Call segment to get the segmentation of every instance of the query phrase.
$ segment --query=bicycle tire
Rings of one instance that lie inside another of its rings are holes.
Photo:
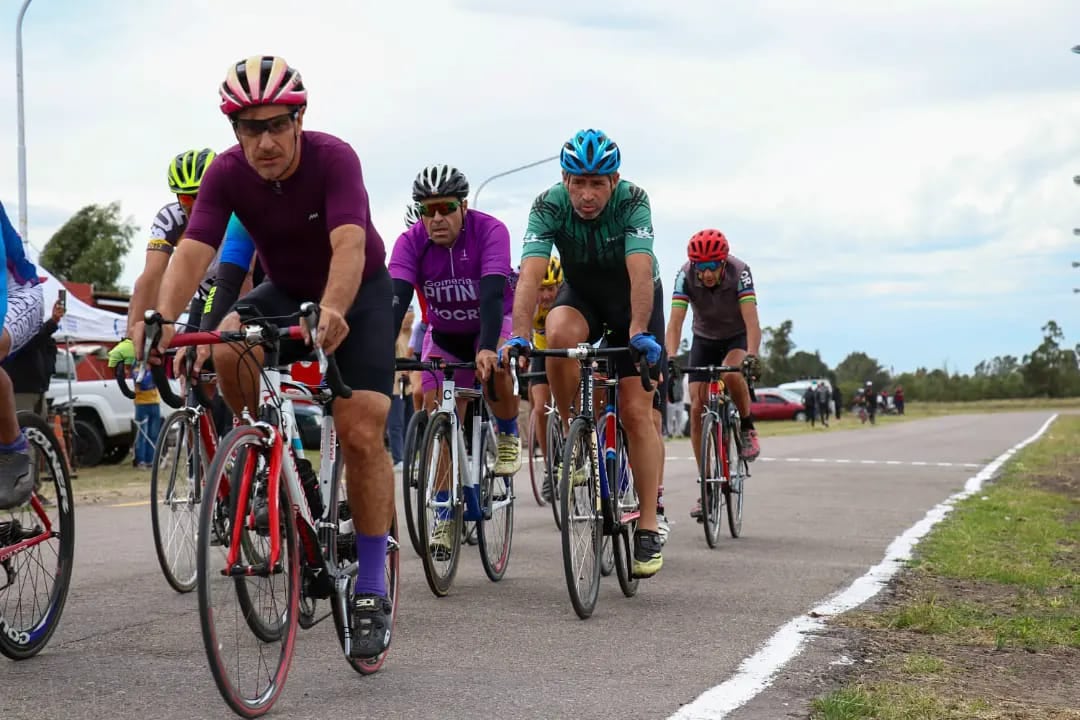
[[[16,595],[14,605],[8,603],[8,591],[13,589],[17,592],[26,586],[38,591],[45,583],[15,583],[0,591],[0,615],[4,619],[5,632],[0,633],[0,654],[17,661],[33,657],[45,647],[55,632],[61,619],[69,589],[74,555],[74,503],[69,470],[61,447],[50,426],[43,418],[27,411],[19,411],[16,418],[31,447],[34,470],[39,476],[34,494],[40,503],[52,494],[51,505],[42,507],[42,512],[48,507],[56,510],[56,520],[50,520],[54,534],[60,536],[55,554],[55,570],[52,574],[53,583],[45,602],[23,602],[21,595]],[[15,554],[8,562],[18,562],[25,554],[27,567],[44,569],[54,564],[44,558],[40,549],[48,543],[42,543]],[[22,514],[24,527],[30,527],[28,521],[40,519],[30,503],[0,513],[0,525],[17,522],[16,513]],[[24,607],[39,611],[24,624],[20,619]],[[44,482],[51,477],[51,487],[46,488]]]
[[[547,479],[552,489],[552,500],[551,505],[556,528],[561,531],[562,525],[562,504],[560,498],[560,490],[561,474],[558,469],[564,450],[565,441],[558,412],[554,410],[547,415],[547,443],[548,451],[545,457],[545,471]]]
[[[603,531],[603,522],[598,511],[599,501],[599,479],[596,475],[595,453],[593,428],[586,418],[576,418],[571,424],[563,450],[560,484],[560,502],[562,506],[562,524],[561,531],[564,572],[573,609],[581,619],[587,619],[593,612],[598,599]],[[578,517],[578,510],[591,527],[583,536],[590,546],[591,566],[585,569],[587,557],[582,556],[583,571],[579,571],[576,565],[573,552],[575,546],[572,519]],[[587,479],[581,486],[573,487],[574,463],[576,458],[583,458],[585,462]],[[578,576],[587,576],[588,585],[584,589],[578,588]],[[584,502],[578,503],[580,493],[584,495]]]
[[[429,419],[424,440],[418,490],[418,519],[425,577],[432,592],[438,597],[445,597],[452,585],[460,560],[463,525],[463,510],[460,499],[451,510],[449,521],[451,525],[449,559],[437,561],[430,550],[436,510],[428,507],[428,496],[434,497],[434,488],[430,488],[437,466],[432,468],[432,454],[441,438],[448,438],[447,451],[451,452],[449,445],[455,441],[451,434],[451,419],[449,413],[438,411]],[[436,562],[446,563],[445,570],[436,566]],[[458,479],[451,477],[449,483],[455,483]],[[446,462],[451,462],[448,456]]]
[[[206,455],[195,419],[188,411],[181,410],[171,414],[162,427],[157,439],[150,481],[151,524],[155,550],[160,567],[167,582],[177,593],[193,592],[197,581],[195,540],[198,524],[198,514],[195,489],[200,487],[205,476]],[[187,496],[177,503],[177,477],[181,456],[190,488],[182,491]],[[162,484],[163,465],[171,449],[176,453],[162,496],[158,499]],[[179,520],[174,528],[186,527],[187,533],[170,532],[165,539],[162,524],[166,520]],[[181,565],[179,551],[189,550],[190,562]],[[176,431],[176,442],[171,448],[169,444],[170,433]],[[197,453],[197,460],[192,468],[192,452]],[[188,452],[182,453],[186,442]]]
[[[298,627],[300,576],[300,561],[295,516],[287,497],[282,499],[282,523],[284,536],[281,548],[283,568],[287,570],[284,609],[278,617],[283,618],[280,631],[272,642],[280,644],[276,659],[262,660],[262,651],[266,644],[253,629],[258,625],[246,617],[244,623],[256,638],[260,661],[254,676],[269,675],[270,663],[275,665],[265,690],[254,692],[252,696],[243,696],[242,682],[233,683],[228,674],[234,667],[239,671],[239,662],[233,663],[223,659],[220,653],[224,648],[241,643],[239,622],[235,643],[220,637],[224,634],[215,622],[220,615],[223,623],[231,616],[235,622],[235,613],[218,613],[213,606],[211,595],[215,588],[238,588],[247,581],[247,577],[237,577],[231,582],[221,576],[223,556],[214,556],[212,543],[215,503],[203,502],[200,508],[198,571],[198,604],[202,639],[213,678],[223,699],[235,713],[246,718],[259,717],[268,711],[283,690],[291,663]],[[248,446],[247,451],[263,451],[263,431],[251,426],[239,426],[231,431],[222,441],[209,470],[205,487],[205,498],[216,498],[230,458],[241,446]],[[241,608],[246,616],[251,611]],[[224,541],[220,547],[228,549]]]
[[[738,438],[738,429],[737,418],[732,418],[732,422],[728,423],[727,432],[727,450],[728,466],[727,481],[722,486],[724,499],[727,509],[729,532],[732,538],[740,537],[742,528],[743,508],[745,484],[743,481],[748,473],[748,465],[741,455]]]
[[[404,461],[402,465],[402,480],[403,502],[407,529],[412,546],[417,555],[423,557],[417,524],[419,496],[417,489],[421,454],[429,415],[425,411],[421,410],[413,413],[407,426],[404,443]]]
[[[477,523],[477,535],[482,565],[487,576],[494,583],[504,578],[509,561],[512,545],[514,514],[513,476],[496,476],[494,470],[497,460],[495,444],[487,433],[481,433],[481,455],[484,459],[480,484],[480,504],[484,515]],[[501,515],[504,519],[500,533],[496,518]],[[500,493],[503,494],[502,500],[496,500]],[[497,502],[503,504],[498,508],[494,507]]]
[[[536,468],[536,451],[540,446],[532,416],[530,414],[526,443],[526,448],[531,486],[534,498],[538,506],[542,507],[547,504],[543,497],[542,490],[546,471],[546,467]]]
[[[702,520],[707,546],[712,549],[717,548],[721,526],[721,507],[724,502],[721,479],[726,476],[724,469],[724,457],[717,443],[717,417],[710,411],[703,420],[699,469],[699,486]]]
[[[610,464],[608,477],[609,489],[609,498],[613,498],[612,511],[617,530],[612,539],[614,554],[614,564],[620,588],[626,598],[633,597],[637,592],[639,581],[633,574],[633,539],[637,526],[637,520],[640,510],[633,481],[632,469],[629,464],[628,440],[623,425],[618,423],[616,433],[616,453],[614,462]],[[620,467],[623,462],[627,467],[626,484],[624,488]],[[625,517],[634,513],[632,518]]]

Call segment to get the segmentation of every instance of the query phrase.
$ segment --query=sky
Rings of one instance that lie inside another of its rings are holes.
[[[763,326],[793,321],[795,349],[819,352],[832,367],[853,350],[866,352],[897,372],[922,366],[969,373],[980,360],[1001,354],[1023,355],[1038,344],[1047,319],[1062,324],[1069,346],[1080,341],[1080,271],[1069,264],[1080,259],[1080,189],[1070,179],[1080,173],[1080,84],[1080,5],[1074,0],[870,0],[762,0],[753,4],[687,0],[582,3],[570,0],[411,0],[407,3],[310,0],[305,4],[272,0],[257,3],[34,0],[23,29],[29,240],[39,250],[68,217],[87,204],[117,201],[139,229],[120,282],[130,285],[141,271],[145,234],[158,208],[171,201],[164,174],[174,154],[198,146],[223,150],[236,141],[218,107],[217,89],[230,63],[252,54],[279,54],[300,70],[310,93],[305,128],[333,133],[351,143],[361,158],[376,227],[389,247],[401,231],[412,179],[422,166],[442,161],[462,168],[476,189],[489,176],[557,154],[563,142],[581,127],[602,128],[622,147],[622,176],[649,192],[665,292],[685,257],[686,240],[699,228],[718,227],[753,270]],[[516,264],[532,198],[560,178],[557,163],[551,162],[492,181],[471,204],[507,223]],[[15,52],[13,45],[0,49],[0,168],[0,196],[14,223],[18,216]],[[13,42],[19,0],[5,0],[0,22],[10,22],[5,42]]]

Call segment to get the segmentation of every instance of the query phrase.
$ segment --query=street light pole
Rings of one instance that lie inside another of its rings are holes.
[[[559,159],[560,155],[555,155],[534,162],[516,167],[506,171],[495,174],[483,181],[474,193],[472,204],[474,208],[478,208],[478,200],[480,193],[485,186],[493,180],[527,169],[555,160]]]
[[[16,36],[16,73],[17,85],[18,163],[19,221],[19,230],[24,244],[28,243],[27,179],[26,174],[26,158],[25,135],[23,65],[22,48],[22,25],[25,14],[32,0],[24,0],[17,19]]]

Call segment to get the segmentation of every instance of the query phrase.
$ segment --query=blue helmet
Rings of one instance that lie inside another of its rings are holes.
[[[560,156],[561,167],[565,172],[575,175],[609,175],[614,173],[620,168],[621,156],[618,146],[604,132],[593,129],[586,129],[578,132],[563,146]]]

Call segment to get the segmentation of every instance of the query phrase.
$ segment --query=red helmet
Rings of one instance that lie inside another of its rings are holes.
[[[698,232],[691,237],[688,246],[688,257],[693,262],[725,261],[729,254],[729,244],[722,232],[714,229],[706,229]]]

